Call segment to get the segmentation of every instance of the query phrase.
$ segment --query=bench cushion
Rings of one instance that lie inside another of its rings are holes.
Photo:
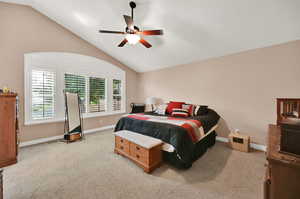
[[[122,131],[115,132],[115,135],[127,140],[134,143],[147,149],[150,149],[154,147],[163,143],[161,140],[147,136],[130,131],[126,130],[120,130]]]

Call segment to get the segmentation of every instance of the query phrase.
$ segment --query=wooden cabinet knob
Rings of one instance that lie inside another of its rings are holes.
[[[141,157],[138,155],[135,156],[139,159]]]
[[[122,146],[119,148],[122,150],[125,148]]]
[[[123,139],[121,139],[120,142],[123,143]]]
[[[136,148],[137,150],[141,150],[140,149],[137,145]]]

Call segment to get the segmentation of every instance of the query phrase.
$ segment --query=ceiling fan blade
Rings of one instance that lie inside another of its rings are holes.
[[[145,40],[144,39],[140,39],[139,42],[142,44],[147,48],[151,48],[153,46]]]
[[[123,15],[128,28],[133,30],[134,29],[134,25],[132,17],[125,15]]]
[[[107,33],[120,34],[126,34],[123,32],[119,31],[115,31],[103,30],[99,30],[100,33]]]
[[[146,35],[163,35],[163,30],[146,30],[139,32],[139,34]]]
[[[126,38],[117,46],[119,47],[123,47],[128,41]]]

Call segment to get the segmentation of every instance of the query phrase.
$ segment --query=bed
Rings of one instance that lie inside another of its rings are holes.
[[[124,115],[118,122],[114,131],[127,130],[160,139],[164,142],[163,149],[163,159],[170,164],[179,169],[187,169],[191,167],[194,161],[201,157],[207,150],[215,144],[216,136],[215,130],[218,124],[220,117],[213,109],[209,109],[206,115],[187,117],[172,117],[169,115],[161,115],[151,112]]]

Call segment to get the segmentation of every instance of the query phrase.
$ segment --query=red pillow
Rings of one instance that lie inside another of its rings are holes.
[[[181,109],[183,104],[185,104],[185,102],[176,102],[170,101],[170,103],[169,103],[167,108],[166,111],[169,115],[170,114],[172,113],[173,108],[177,108]]]

